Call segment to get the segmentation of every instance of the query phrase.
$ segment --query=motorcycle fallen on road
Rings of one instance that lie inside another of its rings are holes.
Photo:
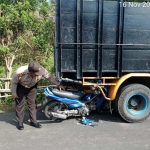
[[[51,120],[54,120],[58,118],[65,119],[72,116],[79,116],[84,117],[88,115],[91,111],[96,110],[100,113],[103,111],[108,111],[110,108],[110,106],[107,100],[105,100],[105,99],[98,88],[99,87],[91,87],[91,93],[84,93],[83,91],[68,89],[64,91],[62,89],[61,91],[59,90],[55,87],[46,87],[45,89],[44,87],[45,100],[39,104],[37,105],[39,106],[44,105],[44,113],[47,118]],[[104,90],[107,92],[107,89]]]

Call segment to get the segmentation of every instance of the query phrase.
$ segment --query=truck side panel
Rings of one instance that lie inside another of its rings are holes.
[[[150,9],[143,7],[142,3],[140,3],[140,7],[129,7],[129,3],[126,2],[126,7],[122,7],[121,3],[118,1],[88,0],[56,0],[56,30],[55,65],[55,71],[57,77],[67,77],[79,79],[82,79],[82,77],[91,76],[99,78],[103,76],[112,76],[121,77],[123,74],[131,72],[150,72],[150,44],[150,25]]]

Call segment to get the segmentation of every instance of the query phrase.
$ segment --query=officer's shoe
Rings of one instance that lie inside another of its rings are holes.
[[[30,122],[30,125],[36,128],[41,128],[42,126],[37,122]]]
[[[18,130],[23,130],[24,128],[23,123],[19,123],[19,121],[17,125]]]

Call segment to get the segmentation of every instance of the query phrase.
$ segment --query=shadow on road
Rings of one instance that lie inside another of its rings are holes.
[[[94,122],[104,121],[113,122],[125,123],[125,121],[118,115],[114,112],[112,114],[109,112],[107,112],[99,114],[98,112],[94,111],[89,114],[91,115],[86,116],[86,118],[94,120]],[[45,117],[44,113],[40,112],[38,114],[38,120],[40,120],[39,124],[40,123],[42,124],[51,123],[60,123],[64,121],[63,119],[49,120]],[[79,122],[80,122],[82,117],[80,116],[76,117],[71,117],[67,118],[67,120],[74,119],[75,119]]]
[[[15,117],[15,113],[13,112],[5,112],[7,113],[3,112],[5,113],[0,113],[0,122],[5,122],[14,126],[16,126],[17,121],[16,121]]]
[[[95,111],[94,111],[89,114],[91,115],[86,116],[86,118],[94,120],[94,122],[105,121],[110,122],[114,122],[125,123],[125,122],[120,116],[113,112],[112,114],[109,112],[105,113],[107,112],[103,113],[100,114]],[[76,117],[76,120],[79,121],[81,120],[81,117]]]
[[[110,112],[104,113],[102,113],[100,114],[95,111],[94,111],[89,114],[91,115],[85,116],[89,119],[95,120],[93,121],[95,122],[103,121],[114,122],[125,123],[125,122],[120,116],[113,112],[112,115]],[[10,112],[8,113],[1,113],[0,116],[0,122],[5,122],[10,124],[14,126],[16,126],[17,123],[15,115],[15,112]],[[49,120],[45,117],[44,113],[40,111],[38,111],[37,114],[37,120],[40,124],[55,123],[60,123],[64,121],[63,119]],[[25,112],[24,120],[24,124],[30,125],[29,116],[28,111]],[[81,119],[81,117],[70,117],[66,119],[68,119],[68,120],[72,119],[76,119],[79,123]]]

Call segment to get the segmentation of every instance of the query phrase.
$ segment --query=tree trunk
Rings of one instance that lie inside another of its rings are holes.
[[[12,67],[14,59],[15,59],[15,55],[11,56],[13,57],[5,57],[6,71],[6,78],[11,78],[12,71]],[[10,81],[9,80],[5,82],[5,89],[10,89]]]

